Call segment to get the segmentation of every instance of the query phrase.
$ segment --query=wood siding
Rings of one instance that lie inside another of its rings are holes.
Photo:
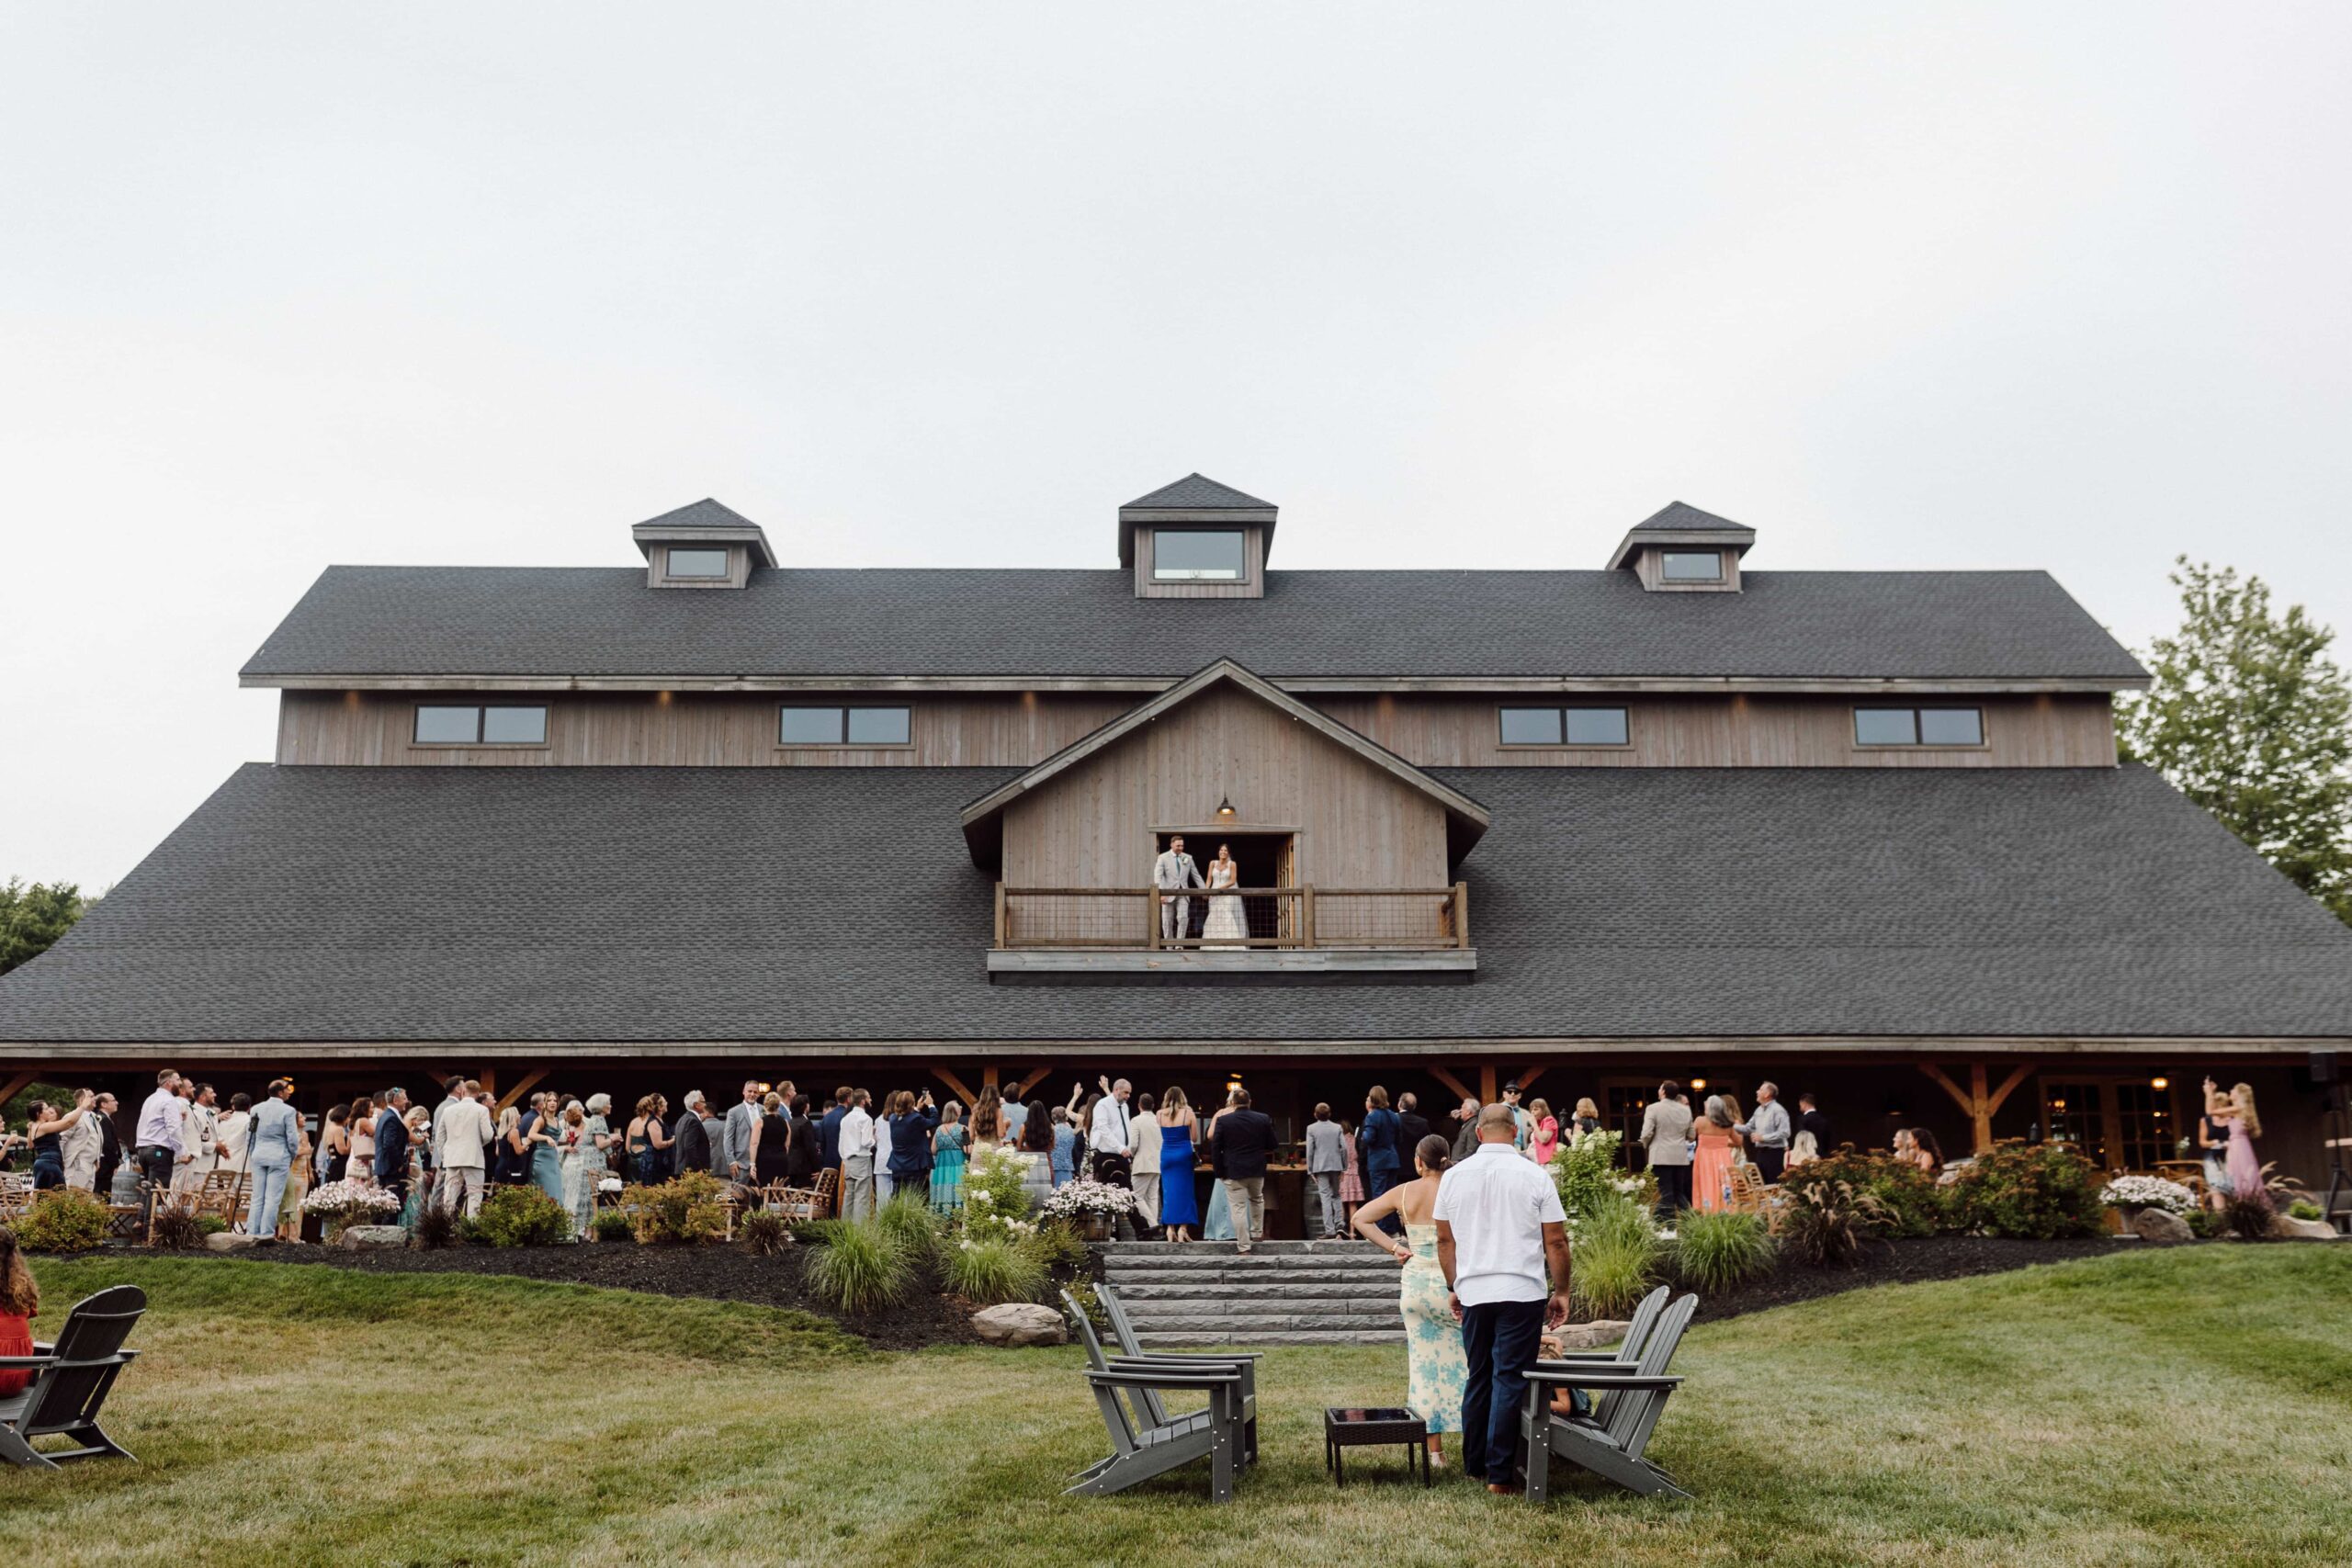
[[[842,694],[844,704],[910,706],[911,745],[890,747],[785,747],[778,745],[780,703],[775,697],[713,694],[554,694],[545,696],[494,693],[484,698],[436,694],[288,692],[282,694],[277,761],[297,764],[467,766],[628,765],[789,766],[1029,766],[1081,738],[1134,705],[1121,694],[964,694],[951,697]],[[420,701],[439,705],[481,700],[508,705],[545,700],[548,707],[548,743],[541,747],[458,747],[413,745],[413,713]]]
[[[1196,860],[1215,854],[1214,829],[1203,829],[1223,798],[1237,807],[1234,832],[1295,831],[1298,882],[1338,887],[1441,886],[1449,881],[1444,811],[1438,802],[1248,694],[1227,689],[1211,691],[1013,803],[1004,816],[1003,881],[1015,886],[1143,887],[1148,880],[1156,829],[1193,828]]]
[[[1541,698],[1329,696],[1314,699],[1317,706],[1416,765],[1432,767],[1534,766],[1616,767],[2017,767],[2111,766],[2117,761],[2111,706],[2104,694],[1933,700],[1919,705],[1894,698],[1877,705],[1978,706],[1984,714],[1985,744],[1979,748],[1858,748],[1853,744],[1853,702],[1833,697],[1742,695],[1729,697],[1650,696],[1616,703],[1605,697],[1567,698],[1562,705],[1627,707],[1629,745],[1622,748],[1504,747],[1499,743],[1498,707],[1547,705]]]
[[[1256,524],[1239,525],[1244,535],[1244,577],[1238,581],[1159,581],[1153,579],[1155,530],[1162,526],[1180,531],[1193,531],[1204,528],[1232,528],[1235,524],[1190,524],[1137,525],[1135,542],[1135,587],[1137,597],[1191,599],[1217,598],[1261,598],[1264,576],[1264,527]]]
[[[1643,547],[1636,554],[1634,567],[1645,589],[1654,592],[1740,592],[1740,550],[1729,546],[1687,544]],[[1675,553],[1718,553],[1722,559],[1723,576],[1718,581],[1670,581],[1665,579],[1662,556],[1669,550]]]
[[[1136,694],[842,694],[844,702],[903,704],[912,709],[911,746],[782,748],[776,744],[778,703],[826,701],[833,694],[481,694],[283,692],[277,761],[291,764],[502,766],[574,765],[1031,766],[1146,700]],[[2104,694],[1980,697],[1986,743],[1982,748],[1857,749],[1852,743],[1852,700],[1793,695],[1570,697],[1569,705],[1626,706],[1630,744],[1623,748],[1505,748],[1499,744],[1498,707],[1560,702],[1540,696],[1337,694],[1308,699],[1324,711],[1417,766],[1951,767],[2112,766],[2117,759],[2110,703]],[[469,748],[411,744],[416,704],[543,701],[550,707],[545,747]],[[1937,698],[1927,705],[1953,705],[1967,700]]]

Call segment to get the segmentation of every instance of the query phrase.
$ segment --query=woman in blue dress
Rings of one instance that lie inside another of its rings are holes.
[[[561,1113],[557,1095],[550,1092],[535,1098],[536,1122],[525,1134],[531,1150],[530,1180],[560,1206],[566,1198],[559,1123],[556,1119]]]
[[[1200,1222],[1194,1175],[1194,1143],[1197,1122],[1182,1087],[1170,1087],[1164,1095],[1156,1118],[1160,1129],[1160,1175],[1159,1216],[1167,1242],[1191,1241],[1187,1230]]]

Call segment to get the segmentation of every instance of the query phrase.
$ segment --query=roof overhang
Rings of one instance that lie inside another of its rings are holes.
[[[952,675],[861,672],[747,673],[394,673],[353,671],[279,674],[240,673],[241,688],[314,690],[711,692],[715,693],[874,692],[1152,693],[1168,689],[1175,679],[1146,676],[1102,677],[1045,672]],[[1577,694],[1786,694],[1865,697],[1905,694],[1939,696],[2104,693],[2145,690],[2153,683],[2148,676],[1855,678],[1851,677],[1657,675],[1590,676],[1507,674],[1429,677],[1368,674],[1284,677],[1275,683],[1292,693],[1453,693],[1511,695]]]
[[[1254,525],[1262,528],[1261,559],[1271,554],[1278,509],[1272,506],[1211,508],[1191,507],[1127,507],[1119,509],[1118,544],[1121,567],[1131,570],[1135,562],[1135,531],[1139,525],[1234,528]]]
[[[650,561],[654,546],[673,544],[710,546],[741,544],[749,545],[754,564],[774,569],[778,563],[761,527],[756,524],[703,526],[656,522],[632,525],[632,538]]]
[[[1333,743],[1442,805],[1447,816],[1449,863],[1458,863],[1491,824],[1491,816],[1482,805],[1231,660],[1220,659],[1066,748],[964,808],[960,820],[976,865],[992,868],[1001,851],[1001,814],[1012,803],[1057,778],[1180,705],[1219,685],[1230,684],[1263,701]]]

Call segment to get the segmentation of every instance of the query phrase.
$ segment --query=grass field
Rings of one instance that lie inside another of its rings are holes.
[[[0,1532],[8,1560],[31,1563],[598,1563],[1189,1564],[1728,1563],[2341,1563],[2352,1555],[2352,1247],[2284,1246],[2154,1253],[1944,1283],[1866,1290],[1693,1330],[1676,1364],[1687,1375],[1652,1450],[1697,1495],[1669,1504],[1589,1490],[1539,1512],[1443,1473],[1430,1495],[1365,1461],[1337,1493],[1321,1472],[1320,1406],[1397,1397],[1401,1349],[1277,1350],[1263,1371],[1263,1460],[1229,1509],[1209,1506],[1200,1479],[1180,1477],[1112,1499],[1062,1499],[1061,1480],[1105,1450],[1071,1350],[872,1353],[813,1320],[764,1309],[471,1277],[393,1277],[212,1259],[43,1262],[38,1270],[52,1314],[103,1283],[140,1282],[154,1303],[134,1342],[144,1353],[109,1405],[109,1426],[141,1461],[0,1475]]]

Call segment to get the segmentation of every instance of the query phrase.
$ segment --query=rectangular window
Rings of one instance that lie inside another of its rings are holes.
[[[672,547],[667,551],[667,576],[680,579],[703,579],[724,578],[729,574],[729,551],[725,548],[687,548]]]
[[[548,710],[545,705],[419,705],[413,731],[414,743],[433,745],[545,745]]]
[[[1571,745],[1622,746],[1628,744],[1628,711],[1622,707],[1572,707],[1565,710],[1566,742]]]
[[[1622,707],[1530,707],[1506,706],[1499,709],[1501,743],[1505,746],[1576,746],[1621,747],[1629,744],[1628,709]]]
[[[1500,710],[1500,737],[1502,745],[1559,745],[1563,739],[1561,709],[1555,707],[1505,707]]]
[[[1153,551],[1153,576],[1156,581],[1242,581],[1246,571],[1245,533],[1241,530],[1155,529]]]
[[[779,744],[786,746],[903,746],[910,743],[911,708],[904,705],[851,706],[829,705],[821,706],[786,706],[781,709]]]
[[[1984,744],[1982,710],[1973,707],[1910,708],[1857,707],[1854,711],[1855,744],[1864,747],[1977,747]]]
[[[1661,576],[1663,581],[1676,582],[1710,582],[1724,581],[1721,552],[1694,552],[1663,551],[1661,555]]]

